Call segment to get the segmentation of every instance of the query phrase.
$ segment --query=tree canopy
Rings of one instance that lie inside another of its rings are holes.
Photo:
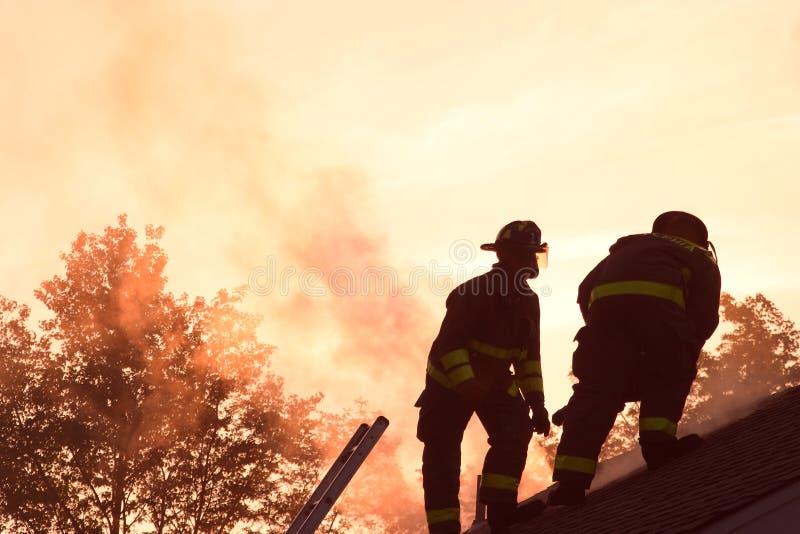
[[[34,330],[28,325],[29,307],[0,297],[0,431],[5,438],[0,446],[0,514],[7,530],[22,532],[226,532],[233,529],[281,532],[316,481],[322,456],[315,436],[320,395],[303,398],[284,394],[282,380],[268,369],[272,347],[256,339],[257,318],[237,310],[238,297],[222,291],[210,300],[173,295],[165,287],[166,256],[157,243],[164,230],[148,226],[143,246],[137,243],[137,235],[122,215],[117,224],[98,235],[80,233],[63,259],[66,272],[42,283],[35,295],[52,314]]]

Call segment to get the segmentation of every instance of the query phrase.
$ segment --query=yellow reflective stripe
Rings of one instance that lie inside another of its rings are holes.
[[[474,371],[470,365],[463,365],[455,368],[446,375],[440,371],[428,360],[427,369],[427,374],[446,388],[451,389],[461,383],[471,378],[474,378]]]
[[[672,235],[653,232],[651,235],[671,241],[674,243],[684,247],[692,252],[695,250],[699,249],[708,260],[717,265],[716,259],[711,251],[704,247],[687,239]]]
[[[446,375],[440,371],[428,360],[427,370],[427,374],[443,386],[449,389],[452,388],[452,384]]]
[[[469,362],[469,355],[466,349],[460,348],[447,353],[441,357],[440,361],[441,361],[443,367],[446,371],[458,365],[464,364]]]
[[[543,383],[543,379],[540,377],[529,377],[524,379],[519,383],[524,395],[531,392],[544,392]]]
[[[585,474],[594,475],[597,463],[596,460],[581,457],[564,455],[559,455],[555,457],[554,469],[556,470],[580,472]]]
[[[623,281],[598,285],[591,292],[589,302],[589,306],[598,299],[610,296],[625,295],[644,295],[658,297],[673,301],[685,310],[685,304],[683,290],[679,287],[668,284],[648,281]]]
[[[485,343],[472,339],[467,342],[468,347],[481,353],[499,359],[512,359],[518,357],[521,353],[522,349],[505,349],[486,343]]]
[[[467,364],[458,367],[448,372],[447,376],[452,386],[456,386],[469,379],[475,377],[473,370],[471,366]]]
[[[539,360],[524,360],[521,365],[520,371],[521,375],[533,375],[542,376],[541,363]]]
[[[459,508],[452,507],[454,508],[435,509],[427,510],[426,514],[427,524],[436,524],[448,521],[459,521],[460,517],[460,512]]]
[[[677,424],[669,419],[661,417],[641,417],[639,423],[640,431],[657,431],[662,432],[671,436],[675,436],[677,431]]]
[[[518,478],[500,474],[492,473],[484,473],[481,478],[481,488],[487,488],[517,491],[520,481]]]

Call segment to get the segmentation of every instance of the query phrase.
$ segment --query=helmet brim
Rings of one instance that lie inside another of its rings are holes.
[[[497,251],[501,247],[531,250],[538,252],[545,252],[549,249],[547,243],[543,243],[539,245],[522,244],[510,242],[505,242],[501,243],[485,243],[480,246],[480,250],[493,251]]]

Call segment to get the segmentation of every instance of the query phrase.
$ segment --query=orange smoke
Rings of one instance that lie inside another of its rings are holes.
[[[278,269],[318,269],[323,277],[298,290],[295,277],[287,294],[250,295],[244,304],[265,317],[262,339],[279,346],[271,361],[275,372],[286,377],[287,388],[303,395],[323,391],[330,410],[341,410],[360,397],[392,421],[386,437],[393,445],[385,452],[401,462],[396,491],[408,496],[422,515],[418,469],[421,447],[415,438],[416,411],[412,406],[424,383],[425,358],[444,310],[442,297],[435,313],[426,306],[424,286],[405,295],[379,287],[370,273],[394,273],[402,290],[406,270],[394,256],[367,175],[349,169],[319,170],[296,158],[305,149],[283,138],[271,115],[271,91],[258,69],[268,69],[269,57],[281,51],[258,49],[240,22],[247,16],[200,4],[129,3],[86,0],[80,7],[52,5],[44,12],[23,4],[3,7],[8,23],[0,36],[0,60],[14,76],[3,84],[2,109],[5,125],[0,131],[3,173],[25,183],[26,214],[20,213],[37,233],[39,248],[52,251],[53,264],[21,268],[13,274],[20,287],[34,287],[55,270],[56,254],[80,230],[110,225],[118,213],[129,213],[132,226],[151,221],[167,228],[162,245],[171,256],[167,269],[169,290],[208,295],[246,283],[252,270],[268,255],[278,259]],[[479,470],[486,445],[483,430],[471,429],[466,439],[464,461],[472,475]],[[351,281],[354,274],[354,291],[340,291],[340,284]],[[474,489],[469,482],[461,492],[467,500]],[[323,289],[323,296],[314,296],[309,288]],[[131,315],[125,322],[135,325],[139,319]]]
[[[443,297],[439,309],[432,313],[422,298],[427,287],[418,288],[405,285],[408,279],[402,269],[392,263],[379,215],[373,212],[368,179],[356,173],[338,170],[321,172],[310,180],[305,194],[297,200],[296,211],[285,213],[284,220],[291,230],[283,248],[298,271],[311,268],[319,269],[317,287],[324,297],[298,292],[282,306],[272,307],[269,313],[278,313],[284,318],[282,323],[292,329],[297,336],[313,344],[315,337],[330,331],[334,336],[324,352],[316,352],[287,365],[295,370],[287,373],[290,382],[315,385],[339,404],[362,396],[371,408],[388,417],[391,423],[386,435],[393,445],[385,450],[396,456],[402,468],[397,477],[384,477],[381,488],[371,487],[372,491],[386,491],[386,510],[392,498],[417,503],[412,513],[422,514],[421,487],[419,476],[421,445],[415,438],[417,410],[412,406],[423,386],[426,356],[444,312]],[[480,472],[487,445],[485,432],[474,417],[464,439],[462,498],[465,521],[471,521],[475,496],[475,475]],[[549,476],[549,469],[542,460],[541,452],[532,445],[527,476],[522,485],[520,495],[526,497],[543,488]],[[383,285],[365,273],[384,273]],[[301,355],[299,350],[286,358],[295,358]],[[407,514],[409,508],[394,506]],[[386,460],[374,459],[379,465]],[[376,454],[385,453],[378,447]]]

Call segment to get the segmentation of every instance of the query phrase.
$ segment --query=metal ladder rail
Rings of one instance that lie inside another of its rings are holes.
[[[295,517],[286,534],[310,534],[314,533],[385,430],[390,422],[385,417],[380,416],[370,425],[364,424],[360,425],[309,499],[306,504]]]

